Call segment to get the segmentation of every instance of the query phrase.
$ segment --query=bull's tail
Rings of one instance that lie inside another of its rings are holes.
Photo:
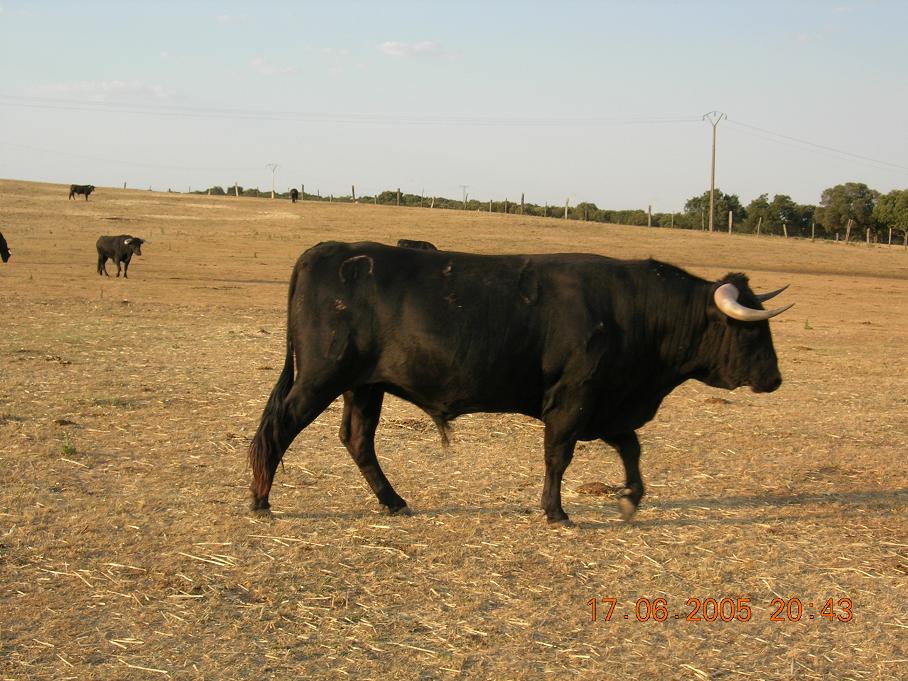
[[[268,498],[275,471],[292,439],[287,423],[286,399],[294,383],[294,350],[292,345],[288,303],[288,323],[284,366],[264,408],[259,425],[248,450],[248,461],[253,473],[252,493],[254,510],[263,510],[269,507]],[[291,277],[289,296],[292,298],[296,283],[296,269]]]

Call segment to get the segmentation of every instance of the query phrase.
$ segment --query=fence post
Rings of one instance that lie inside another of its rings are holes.
[[[815,222],[812,221],[811,226],[811,241],[813,242],[815,239]]]
[[[853,219],[849,219],[846,225],[845,243],[847,244],[850,240],[850,233],[853,222]]]
[[[524,193],[521,194],[520,214],[523,215],[524,213]]]
[[[355,185],[351,185],[351,190],[352,200],[354,203],[356,202]]]
[[[648,222],[647,226],[652,228],[652,209],[651,205],[652,204],[648,205]]]
[[[733,212],[730,210],[728,213],[728,234],[730,235],[732,234],[733,220]]]
[[[784,238],[787,239],[788,237],[787,223],[783,223],[783,230]]]
[[[564,219],[566,220],[568,217],[568,215],[569,199],[566,199],[564,213]]]
[[[397,206],[400,206],[400,201],[401,195],[400,188],[397,188],[397,192],[396,203]]]
[[[891,248],[892,242],[892,228],[890,225],[888,233],[888,246],[890,246]]]

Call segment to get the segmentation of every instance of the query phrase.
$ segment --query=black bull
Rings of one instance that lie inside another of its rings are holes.
[[[544,422],[545,471],[542,504],[549,522],[568,522],[561,503],[561,481],[578,441],[600,439],[617,449],[625,467],[626,483],[619,502],[624,518],[632,516],[645,492],[639,468],[640,447],[635,431],[653,418],[664,397],[689,378],[726,389],[749,385],[756,392],[772,392],[782,383],[767,318],[788,308],[764,312],[759,302],[775,294],[755,296],[743,274],[728,274],[720,283],[702,280],[674,266],[653,260],[625,261],[585,254],[494,256],[394,248],[374,243],[325,243],[310,248],[298,259],[290,280],[286,358],[249,449],[254,510],[265,510],[277,466],[295,436],[341,394],[345,402],[340,437],[383,507],[393,514],[410,510],[383,474],[374,450],[374,437],[386,391],[412,403],[430,415],[443,433],[449,420],[470,412],[518,412]],[[722,308],[752,321],[738,321]]]
[[[92,185],[71,185],[69,193],[69,199],[74,199],[76,195],[84,195],[87,202],[89,196],[96,188]]]
[[[11,253],[9,250],[8,245],[2,233],[0,233],[0,258],[5,264],[10,259]]]

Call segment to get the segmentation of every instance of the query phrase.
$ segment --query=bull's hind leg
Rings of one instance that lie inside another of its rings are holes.
[[[270,508],[269,496],[276,470],[286,451],[297,435],[325,410],[340,392],[307,389],[298,380],[290,390],[285,399],[281,399],[281,395],[272,395],[250,449],[250,461],[253,471],[252,498],[252,510],[257,511],[264,511]]]
[[[344,404],[343,417],[339,435],[341,441],[346,447],[382,506],[391,514],[404,514],[409,515],[410,511],[405,500],[399,496],[385,476],[377,459],[374,446],[374,438],[380,415],[384,394],[382,390],[373,386],[364,386],[343,394]]]
[[[545,423],[544,449],[545,453],[545,476],[541,504],[546,514],[547,520],[549,524],[571,525],[570,521],[562,506],[561,499],[561,489],[563,476],[573,457],[576,440],[573,429],[563,416],[547,416]]]
[[[640,455],[641,451],[639,441],[634,431],[618,435],[603,437],[603,441],[617,449],[624,465],[626,478],[625,487],[619,494],[619,508],[623,519],[628,520],[634,515],[644,494],[645,490],[639,466]]]
[[[106,270],[106,263],[107,257],[99,252],[98,260],[98,264],[97,271],[99,275],[109,276]]]

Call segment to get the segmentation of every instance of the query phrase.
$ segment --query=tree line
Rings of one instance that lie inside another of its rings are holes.
[[[883,240],[888,232],[908,238],[908,189],[896,190],[883,194],[859,182],[848,182],[823,190],[818,205],[798,204],[787,195],[777,194],[770,199],[768,193],[761,194],[744,207],[736,194],[727,194],[718,189],[714,192],[715,213],[714,224],[717,231],[727,231],[730,213],[733,232],[839,239],[844,238],[847,230],[857,238],[863,238],[868,229],[874,241]],[[428,207],[529,215],[629,225],[691,229],[706,229],[709,223],[709,192],[689,198],[682,211],[676,213],[652,212],[643,209],[620,210],[603,209],[590,202],[581,202],[575,205],[554,205],[509,201],[481,201],[467,197],[467,201],[442,197],[430,197],[397,191],[387,190],[375,195],[356,196],[352,194],[335,196],[303,192],[299,198],[312,201],[358,202],[415,207]],[[236,186],[215,186],[194,193],[201,194],[256,197],[270,197],[272,192]],[[275,193],[275,197],[289,199],[289,192]]]

